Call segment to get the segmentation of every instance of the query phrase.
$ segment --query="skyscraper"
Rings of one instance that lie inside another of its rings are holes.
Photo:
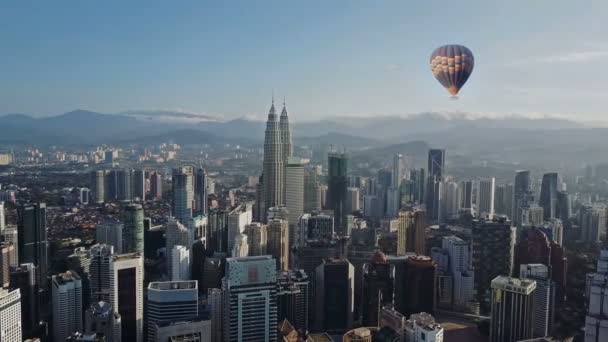
[[[606,341],[608,334],[606,327],[608,327],[608,308],[606,305],[606,293],[608,293],[608,249],[602,249],[598,258],[596,272],[587,274],[586,285],[586,305],[587,313],[585,321],[585,342],[597,342]]]
[[[263,172],[263,205],[263,210],[260,211],[264,217],[268,208],[283,205],[283,189],[284,183],[283,179],[284,171],[284,159],[283,144],[281,139],[282,135],[282,131],[273,102],[269,111],[265,134],[264,147]],[[284,123],[288,123],[285,117]]]
[[[132,185],[133,191],[132,198],[139,198],[140,201],[145,201],[146,197],[145,198],[146,190],[146,182],[145,171],[141,169],[137,170],[133,170],[133,181]]]
[[[276,261],[277,270],[282,271],[287,271],[289,268],[289,229],[287,221],[279,219],[273,219],[268,221],[267,232],[268,230],[267,253],[273,256]]]
[[[194,199],[195,203],[194,208],[196,215],[203,215],[207,216],[208,210],[208,206],[207,202],[208,198],[207,189],[208,177],[205,169],[199,168],[196,172],[194,180]]]
[[[123,250],[123,236],[124,224],[119,222],[110,221],[106,221],[101,223],[96,226],[96,242],[99,244],[105,244],[113,246],[115,254],[121,254]]]
[[[150,195],[151,199],[156,200],[157,200],[162,198],[162,175],[160,172],[156,171],[152,171],[149,176],[150,182]]]
[[[190,249],[184,246],[179,245],[175,245],[166,253],[170,254],[170,258],[168,258],[170,261],[168,273],[172,281],[189,280],[191,277],[191,254]]]
[[[274,259],[269,256],[261,256],[257,257],[237,258],[227,258],[226,263],[226,275],[222,283],[222,288],[224,292],[224,340],[228,342],[249,341],[266,341],[273,342],[277,340],[277,301],[276,264]]]
[[[36,274],[37,282],[42,290],[47,288],[48,258],[48,249],[46,223],[46,204],[42,203],[36,204],[26,204],[20,207],[18,211],[18,251],[20,263],[31,263],[35,265],[37,269]]]
[[[335,259],[324,259],[322,264],[316,267],[315,285],[316,313],[315,321],[318,331],[325,331],[331,334],[340,333],[344,333],[352,327],[354,315],[354,266],[346,259]]]
[[[282,158],[285,164],[288,158],[292,157],[293,151],[292,141],[289,120],[285,102],[284,100],[283,105],[280,117],[280,133],[282,148]]]
[[[164,322],[172,322],[198,317],[198,290],[197,281],[168,281],[166,282],[152,282],[148,285],[147,292],[147,321],[148,329],[147,333],[148,341],[156,341],[156,334],[157,324]]]
[[[31,263],[27,263],[11,269],[10,278],[10,290],[19,290],[21,305],[21,315],[19,319],[21,323],[21,330],[24,338],[31,338],[39,335],[40,310],[39,285],[37,282],[36,267]]]
[[[521,264],[519,277],[529,279],[536,281],[537,286],[533,294],[533,301],[534,301],[532,318],[533,322],[533,337],[542,337],[549,336],[552,330],[553,324],[555,304],[555,284],[550,277],[550,268],[543,264]]]
[[[363,326],[378,326],[379,321],[380,309],[386,305],[392,303],[393,299],[393,293],[394,281],[392,268],[384,254],[380,251],[376,251],[368,263],[363,264],[362,318]]]
[[[208,223],[209,234],[207,237],[207,243],[208,249],[212,252],[221,252],[225,253],[230,252],[228,249],[228,220],[229,212],[225,210],[213,209],[209,210]]]
[[[245,235],[247,235],[247,239],[249,246],[249,252],[248,250],[250,256],[257,256],[266,255],[268,238],[267,231],[267,226],[256,222],[250,224],[246,225],[245,230]]]
[[[514,278],[506,276],[499,276],[491,281],[492,296],[490,336],[490,342],[509,342],[529,339],[533,337],[533,320],[534,292],[536,288],[536,284],[535,280]]]
[[[316,169],[309,167],[305,168],[304,181],[304,212],[308,213],[321,210],[321,201],[320,186],[319,182],[317,178]]]
[[[133,170],[127,169],[120,170],[116,170],[115,175],[117,183],[116,192],[116,199],[123,201],[130,201],[133,196],[133,191],[132,193],[133,188],[132,184],[133,178]]]
[[[111,285],[110,278],[110,268],[113,252],[113,248],[111,245],[97,244],[90,247],[90,255],[91,259],[89,267],[89,276],[90,302],[95,303],[99,301],[109,302],[110,300]]]
[[[441,149],[430,149],[428,155],[428,161],[426,195],[426,207],[430,220],[434,221],[439,218],[439,210],[440,188],[441,182],[445,176],[445,150]]]
[[[426,228],[428,227],[428,223],[425,210],[408,208],[409,209],[404,209],[399,212],[399,224],[398,228],[397,253],[399,255],[405,255],[406,252],[412,252],[423,255],[426,251]]]
[[[241,205],[228,214],[227,219],[227,248],[228,248],[227,252],[232,252],[237,235],[242,234],[244,231],[246,226],[252,222],[252,215],[251,208],[245,205]]]
[[[427,256],[418,255],[395,261],[395,296],[394,301],[396,310],[407,316],[416,313],[422,312],[433,313],[435,309],[436,295],[436,284],[437,266],[433,260]]]
[[[512,274],[515,239],[515,228],[511,226],[511,222],[502,218],[497,220],[473,220],[471,249],[472,247],[472,263],[475,274],[475,287],[477,291],[477,300],[480,304],[482,312],[487,312],[490,308],[490,286],[493,279],[500,275],[508,275]]]
[[[104,337],[106,342],[120,342],[121,334],[121,318],[119,314],[115,312],[110,304],[106,302],[101,301],[93,304],[85,311],[85,334],[93,334]]]
[[[290,245],[293,245],[296,234],[295,233],[299,218],[304,212],[304,196],[305,198],[304,183],[305,173],[304,168],[304,164],[301,159],[292,157],[287,159],[285,166],[285,192],[284,197],[285,201],[285,205],[288,211],[288,216]]]
[[[347,231],[346,222],[346,214],[345,207],[347,188],[347,178],[348,158],[345,153],[331,152],[328,155],[328,179],[327,208],[334,210],[334,224],[335,230],[338,235],[345,235]]]
[[[82,282],[80,276],[72,271],[68,271],[52,277],[52,301],[53,323],[53,337],[55,341],[64,341],[71,333],[83,331],[82,308],[83,295]]]
[[[455,236],[443,237],[442,244],[442,248],[447,251],[449,262],[449,271],[453,278],[453,300],[454,304],[457,309],[466,308],[467,304],[474,300],[474,272],[471,263],[469,243]]]
[[[352,213],[359,210],[360,208],[360,203],[359,199],[360,195],[360,191],[359,188],[355,187],[348,187],[347,190],[346,203],[346,207],[345,211],[348,213]]]
[[[397,189],[399,189],[401,185],[401,181],[403,177],[404,171],[404,158],[402,154],[397,154],[393,156],[392,175],[392,179],[391,186]]]
[[[495,177],[490,177],[492,178],[480,179],[478,183],[477,212],[478,217],[487,217],[492,219],[494,214],[494,210],[495,184]]]
[[[124,223],[122,243],[123,243],[122,252],[127,253],[144,252],[144,216],[143,207],[139,204],[130,204],[125,207],[124,216]]]
[[[302,270],[288,270],[290,271],[280,273],[277,280],[278,287],[277,300],[277,309],[278,315],[277,321],[281,322],[286,319],[297,329],[308,331],[309,327],[308,323],[309,309],[308,303],[309,297],[309,279],[307,274]]]
[[[181,272],[181,265],[186,261],[189,265],[190,260],[184,260],[184,258],[189,259],[190,251],[194,242],[194,233],[192,229],[182,224],[173,217],[169,217],[166,226],[166,239],[167,261],[167,272],[171,277],[174,273],[174,267],[179,267],[175,271],[175,275],[180,274]],[[179,246],[183,248],[178,248],[174,253],[174,247]],[[178,259],[174,260],[174,255]]]
[[[515,226],[520,226],[522,219],[522,209],[529,206],[533,201],[533,195],[531,190],[531,186],[530,171],[526,170],[522,170],[516,172],[513,191],[513,212],[512,221]]]
[[[223,291],[219,288],[209,288],[207,294],[209,311],[211,315],[211,342],[222,342],[223,330],[222,324],[224,319],[223,310]]]
[[[589,244],[601,242],[599,241],[606,236],[606,210],[602,207],[595,207],[587,205],[588,206],[582,206],[579,211],[578,220],[581,227],[581,234],[580,239],[584,242]]]
[[[4,342],[19,342],[23,341],[22,335],[21,312],[21,298],[19,289],[9,290],[4,288],[0,288],[0,339]]]
[[[0,233],[4,233],[2,232],[4,231],[6,222],[5,217],[5,209],[4,202],[2,201],[0,201]]]
[[[557,199],[558,187],[558,173],[547,173],[543,175],[541,186],[541,191],[539,200],[539,204],[543,209],[544,220],[548,220],[557,217],[557,205],[558,197]]]
[[[143,342],[143,253],[129,253],[129,254],[112,255],[110,266],[110,302],[112,305],[121,316],[121,340],[126,341]]]
[[[239,234],[235,237],[235,241],[231,255],[234,257],[245,257],[249,256],[249,252],[248,239],[247,235],[243,234]]]
[[[193,167],[181,167],[173,169],[172,178],[172,190],[173,194],[172,211],[172,215],[182,224],[187,225],[193,216],[194,193],[193,182]]]
[[[94,203],[103,203],[106,197],[105,190],[105,170],[96,170],[91,172],[91,188],[93,191],[94,199]]]
[[[10,266],[17,262],[17,260],[11,260],[15,255],[15,248],[12,243],[8,242],[0,242],[0,287],[8,287],[10,284]]]

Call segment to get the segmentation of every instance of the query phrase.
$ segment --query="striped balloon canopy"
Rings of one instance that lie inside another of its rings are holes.
[[[457,95],[461,88],[468,80],[474,68],[474,58],[472,52],[467,48],[461,45],[444,45],[434,50],[430,58],[431,69],[434,77],[444,86],[453,97]]]

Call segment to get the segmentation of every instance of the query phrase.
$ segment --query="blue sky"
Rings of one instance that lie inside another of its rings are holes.
[[[514,114],[531,115],[554,115],[584,120],[603,120],[608,108],[608,1],[603,0],[415,1],[121,1],[42,1],[2,0],[0,6],[0,113],[57,114],[77,108],[106,112],[140,109],[176,109],[234,117],[265,116],[273,88],[278,100],[285,95],[294,121],[351,115],[364,116],[406,114],[427,111],[458,111],[492,115]],[[450,101],[444,89],[432,78],[427,59],[434,48],[445,43],[458,43],[468,46],[475,54],[476,68],[457,101]]]

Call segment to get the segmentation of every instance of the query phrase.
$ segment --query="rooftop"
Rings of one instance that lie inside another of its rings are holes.
[[[536,287],[536,281],[530,279],[526,279],[516,278],[505,276],[499,276],[492,280],[491,285],[492,289],[498,289],[526,294],[530,294]]]
[[[170,290],[177,290],[198,289],[198,283],[195,279],[190,281],[173,281],[155,282],[151,282],[148,287],[148,289],[161,290],[159,291]]]
[[[61,285],[74,281],[80,281],[81,279],[77,273],[73,271],[66,271],[68,272],[58,274],[58,275],[53,276],[53,281]]]

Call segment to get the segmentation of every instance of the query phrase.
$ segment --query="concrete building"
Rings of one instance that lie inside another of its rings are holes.
[[[170,261],[168,273],[172,281],[188,280],[191,279],[191,267],[192,263],[191,256],[191,250],[183,246],[178,245],[174,245],[172,249],[166,252],[171,255],[168,259]]]
[[[585,342],[599,342],[608,340],[608,307],[606,306],[608,294],[608,249],[603,249],[597,261],[596,273],[587,274],[586,285],[586,301],[587,314],[585,320]]]
[[[355,187],[348,187],[347,190],[346,199],[345,204],[346,202],[346,212],[350,214],[356,211],[359,211],[360,207],[360,192],[359,188]]]
[[[443,342],[444,330],[439,323],[436,323],[433,316],[425,312],[422,312],[410,315],[409,319],[405,323],[405,342]]]
[[[230,254],[234,257],[245,257],[249,256],[249,250],[248,241],[247,235],[243,234],[238,234],[235,239],[234,248],[233,246],[232,254]]]
[[[106,221],[96,226],[96,243],[100,244],[104,244],[113,246],[115,254],[121,254],[123,250],[123,236],[124,224],[119,222],[110,221]]]
[[[149,341],[160,342],[170,341],[197,342],[204,342],[211,341],[211,321],[206,317],[196,317],[194,318],[185,320],[162,322],[156,325],[156,339]]]
[[[520,267],[520,278],[530,279],[536,281],[536,288],[533,295],[533,312],[532,316],[533,324],[533,337],[543,337],[551,335],[554,320],[555,300],[555,285],[550,276],[550,270],[545,264],[522,264]]]
[[[0,287],[8,288],[10,284],[10,267],[17,263],[17,260],[12,260],[15,256],[15,248],[13,244],[9,242],[1,242],[0,245]]]
[[[536,281],[529,279],[512,278],[507,276],[499,276],[491,281],[492,295],[490,337],[490,342],[508,342],[529,339],[533,337],[534,299],[534,292],[536,288]]]
[[[589,244],[601,242],[599,241],[606,236],[606,210],[604,207],[596,206],[584,206],[580,208],[578,217],[581,228],[581,235],[580,239],[584,242]]]
[[[0,340],[4,342],[19,342],[23,341],[22,334],[21,297],[19,289],[9,290],[4,288],[0,288]]]
[[[393,302],[393,293],[394,281],[393,270],[386,257],[382,252],[376,251],[368,263],[363,264],[363,287],[361,303],[362,307],[362,322],[364,326],[378,326],[379,317],[381,308]]]
[[[232,252],[237,235],[242,234],[244,231],[246,226],[252,223],[252,213],[251,208],[245,205],[241,205],[228,214],[227,222],[228,236],[228,251]]]
[[[270,256],[261,256],[257,257],[237,258],[227,258],[226,263],[226,275],[222,283],[222,288],[224,295],[224,337],[224,341],[230,342],[245,341],[266,341],[273,342],[277,340],[277,304],[276,261]]]
[[[400,284],[395,289],[395,295],[394,299],[395,309],[405,315],[410,315],[414,313],[423,312],[433,313],[436,306],[436,286],[437,266],[430,257],[426,256],[418,255],[394,260],[395,274],[395,284]]]
[[[289,256],[290,252],[289,247],[289,229],[288,222],[280,219],[273,219],[268,221],[268,232],[267,253],[273,256],[277,264],[277,270],[282,271],[287,271],[289,268]]]
[[[194,187],[193,191],[194,201],[194,206],[193,210],[196,215],[202,215],[206,216],[208,213],[208,194],[207,190],[208,182],[208,178],[207,173],[205,169],[199,168],[194,175]]]
[[[399,255],[405,255],[406,252],[413,252],[419,254],[426,254],[426,229],[428,225],[425,211],[420,209],[404,209],[399,212],[398,242],[397,253]]]
[[[140,169],[141,170],[133,170],[132,176],[133,181],[132,186],[133,190],[132,197],[138,199],[143,202],[146,200],[146,184],[145,171]]]
[[[223,342],[223,318],[224,320],[223,309],[224,304],[223,301],[223,293],[221,289],[217,288],[212,288],[208,290],[207,295],[208,306],[211,317],[211,342]]]
[[[106,302],[101,301],[91,305],[85,312],[85,334],[94,334],[97,336],[103,336],[106,342],[121,342],[121,318],[119,314],[115,312],[110,304]]]
[[[106,198],[105,189],[105,170],[96,170],[91,172],[91,188],[93,192],[93,202],[99,204],[104,202]]]
[[[144,276],[143,261],[143,254],[139,253],[127,253],[129,254],[112,255],[110,263],[109,277],[110,285],[110,298],[109,302],[115,309],[121,317],[121,341],[143,342],[143,280]]]
[[[258,222],[254,222],[245,226],[245,235],[247,235],[247,241],[249,246],[248,251],[250,256],[257,256],[266,255],[267,251],[267,245],[268,237],[267,226],[262,224]]]
[[[52,277],[52,295],[53,329],[53,337],[55,341],[64,341],[71,333],[83,331],[83,320],[82,311],[83,291],[81,277],[73,271],[68,271]]]
[[[148,285],[147,292],[147,320],[148,330],[147,335],[148,341],[167,341],[167,339],[157,339],[157,333],[158,325],[164,322],[168,323],[191,319],[198,316],[198,288],[197,281],[170,281],[168,282],[152,282]]]
[[[90,255],[89,271],[88,275],[89,281],[90,303],[95,303],[100,301],[110,302],[111,285],[110,278],[110,266],[112,261],[113,249],[113,245],[97,244],[92,246],[89,251]]]
[[[158,200],[162,198],[163,186],[162,175],[160,172],[156,171],[152,171],[149,176],[150,182],[150,198],[153,200]]]

